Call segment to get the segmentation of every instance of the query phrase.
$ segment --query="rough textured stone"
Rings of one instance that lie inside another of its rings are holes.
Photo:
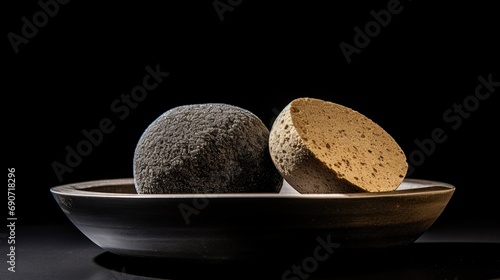
[[[173,108],[165,112],[149,125],[141,137],[137,145],[134,156],[134,176],[137,193],[234,193],[279,192],[282,185],[283,179],[274,165],[270,157],[268,144],[269,130],[257,116],[245,109],[231,105],[219,103],[185,105]]]
[[[272,126],[269,139],[270,153],[274,163],[286,181],[300,193],[335,193],[358,192],[377,192],[394,190],[400,185],[406,174],[408,168],[405,154],[393,138],[382,128],[363,114],[344,106],[330,102],[312,98],[299,98],[294,100],[283,109]]]

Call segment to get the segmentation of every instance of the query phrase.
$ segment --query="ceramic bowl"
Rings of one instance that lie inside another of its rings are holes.
[[[380,248],[406,245],[415,241],[433,224],[443,211],[454,193],[455,187],[447,183],[416,179],[405,179],[397,190],[389,192],[341,194],[299,194],[284,181],[281,193],[237,194],[136,194],[132,177],[122,179],[98,180],[62,185],[51,188],[51,192],[62,210],[73,224],[94,243],[112,253],[125,256],[196,260],[221,261],[268,257],[280,257],[302,250],[312,252],[318,246],[333,248]]]

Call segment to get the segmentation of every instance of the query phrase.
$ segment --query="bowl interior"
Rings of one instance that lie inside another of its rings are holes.
[[[408,193],[414,194],[424,192],[428,193],[434,191],[454,192],[455,187],[449,183],[427,180],[406,178],[395,191],[380,192],[350,193],[342,193],[336,194],[332,193],[326,194],[301,194],[297,191],[284,180],[282,187],[279,193],[225,193],[203,194],[138,194],[135,187],[133,178],[122,178],[120,179],[96,180],[58,186],[51,188],[51,193],[59,195],[86,196],[119,197],[127,196],[144,198],[151,197],[173,198],[178,197],[225,197],[230,198],[243,197],[272,197],[276,196],[285,197],[282,195],[295,195],[307,198],[317,198],[322,197],[327,198],[344,197],[342,198],[355,197],[378,197],[390,195],[402,195]]]

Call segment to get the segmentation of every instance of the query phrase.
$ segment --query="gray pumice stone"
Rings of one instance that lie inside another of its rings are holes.
[[[246,193],[279,192],[283,182],[283,178],[276,168],[270,157],[269,148],[269,130],[257,116],[245,109],[235,106],[222,103],[205,103],[178,106],[166,111],[150,124],[142,134],[135,149],[133,167],[135,186],[138,194],[185,193]]]

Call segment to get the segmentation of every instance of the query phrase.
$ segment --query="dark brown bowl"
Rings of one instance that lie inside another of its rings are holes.
[[[414,242],[431,226],[444,210],[455,189],[452,185],[441,182],[411,179],[406,179],[396,191],[376,193],[334,194],[297,194],[285,181],[280,194],[136,194],[133,179],[113,179],[83,182],[52,187],[51,191],[60,208],[78,229],[97,245],[108,251],[119,255],[141,257],[157,257],[184,260],[208,260],[217,261],[245,259],[266,256],[278,257],[303,250],[312,252],[317,246],[352,248],[375,248],[401,246]]]

